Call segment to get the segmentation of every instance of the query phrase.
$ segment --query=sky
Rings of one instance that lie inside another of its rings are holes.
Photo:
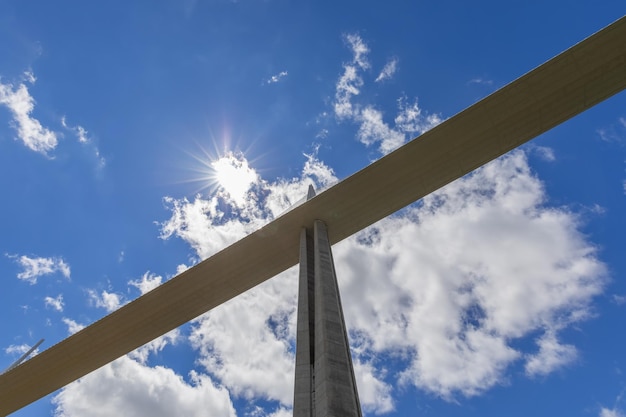
[[[0,369],[4,369],[42,337],[42,351],[255,230],[303,200],[310,183],[319,193],[623,16],[623,1],[391,1],[179,0],[83,2],[79,1],[1,0],[0,15]],[[626,417],[626,236],[626,96],[623,92],[333,247],[361,403],[366,416],[542,416]],[[293,396],[297,271],[294,267],[187,324],[17,412],[14,416],[290,416]]]

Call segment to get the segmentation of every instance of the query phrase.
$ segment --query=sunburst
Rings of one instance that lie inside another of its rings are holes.
[[[227,154],[211,162],[210,165],[212,172],[211,179],[216,182],[220,189],[226,192],[232,201],[239,206],[244,205],[246,201],[246,197],[252,185],[258,181],[258,175],[254,169],[250,167],[246,158],[242,155],[236,155],[229,151]]]

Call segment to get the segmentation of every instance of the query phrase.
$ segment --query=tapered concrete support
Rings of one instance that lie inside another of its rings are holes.
[[[297,320],[296,357],[293,417],[314,417],[313,405],[314,385],[313,378],[314,354],[314,266],[313,239],[303,227],[300,238],[300,261],[299,284]]]
[[[362,416],[356,385],[347,335],[329,240],[325,222],[315,220],[312,231],[302,230],[300,244],[300,271],[295,385],[294,398],[294,417],[358,417]]]

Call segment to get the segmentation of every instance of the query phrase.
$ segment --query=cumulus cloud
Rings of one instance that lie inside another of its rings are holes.
[[[70,266],[61,258],[53,257],[49,258],[37,257],[32,258],[25,255],[5,255],[8,257],[15,260],[23,269],[23,271],[17,274],[17,278],[27,282],[32,285],[36,284],[39,277],[56,273],[61,273],[65,278],[70,279]]]
[[[392,386],[388,383],[384,381],[384,370],[378,369],[370,362],[362,361],[357,358],[353,363],[358,390],[359,398],[363,411],[377,415],[392,412],[395,408],[392,393]]]
[[[103,416],[122,415],[129,417],[142,417],[147,415],[155,417],[180,415],[193,417],[206,415],[226,417],[236,415],[227,390],[213,382],[209,376],[192,371],[189,375],[189,383],[170,369],[162,367],[149,367],[125,356],[93,372],[64,388],[52,399],[55,406],[55,417]]]
[[[128,284],[138,289],[142,295],[161,285],[162,281],[162,277],[158,275],[152,273],[148,271],[140,278],[142,279],[128,281]]]
[[[406,209],[402,215],[391,217],[337,246],[335,257],[347,322],[358,335],[356,349],[376,353],[391,352],[410,357],[408,366],[402,371],[400,380],[447,399],[476,395],[506,380],[509,366],[523,360],[529,375],[545,375],[571,362],[576,356],[575,348],[559,341],[553,329],[564,328],[589,317],[591,299],[602,291],[606,278],[606,267],[597,259],[596,249],[578,230],[577,217],[566,209],[545,206],[545,192],[541,183],[530,171],[524,152],[517,151],[490,164],[423,199],[422,203]],[[522,352],[513,342],[533,337],[539,348],[538,352]]]
[[[45,296],[44,302],[46,307],[49,307],[59,312],[62,312],[64,307],[63,296],[64,295],[60,294],[56,297]]]
[[[536,341],[539,348],[538,352],[529,356],[526,361],[525,368],[526,373],[530,376],[543,376],[551,373],[555,370],[572,363],[578,356],[576,348],[571,345],[565,345],[559,342],[553,331],[548,331]]]
[[[0,103],[8,108],[13,117],[12,124],[17,132],[18,138],[30,149],[45,155],[56,148],[58,142],[56,134],[43,126],[40,121],[31,116],[36,102],[30,94],[26,85],[21,83],[16,87],[9,83],[3,83],[0,79]],[[35,79],[32,73],[26,73],[26,80],[32,83]]]
[[[193,328],[190,338],[192,344],[199,352],[199,362],[209,372],[217,378],[235,395],[251,400],[255,398],[266,398],[290,406],[293,400],[294,358],[291,344],[295,336],[294,329],[297,278],[295,269],[291,269],[211,311],[193,322]]]
[[[64,317],[62,320],[64,324],[66,324],[68,328],[68,333],[71,335],[78,332],[79,331],[86,327],[85,325],[77,323],[77,322],[71,319],[67,318]]]
[[[18,345],[11,345],[6,348],[5,349],[5,353],[11,355],[20,356],[24,354],[30,350],[32,346],[31,346],[27,344],[22,344]],[[39,349],[37,348],[31,355],[35,355],[39,353]]]
[[[120,306],[124,304],[122,296],[118,294],[104,290],[98,293],[94,290],[88,290],[89,299],[95,307],[103,308],[109,313],[117,310]]]
[[[377,110],[370,106],[362,110],[359,116],[360,126],[357,134],[360,141],[364,144],[368,146],[375,144],[379,141],[379,148],[382,154],[386,154],[397,148],[403,144],[405,140],[405,135],[401,132],[389,127],[383,120],[382,112]]]
[[[445,187],[412,206],[334,247],[336,265],[357,368],[358,383],[365,409],[377,415],[393,409],[392,385],[410,384],[446,399],[477,395],[506,380],[511,365],[522,362],[529,377],[548,374],[571,363],[578,357],[574,346],[560,341],[556,332],[590,317],[591,300],[603,290],[607,271],[597,257],[595,248],[578,229],[578,217],[567,209],[547,206],[544,186],[531,172],[524,152],[516,151]],[[287,409],[291,405],[296,292],[295,271],[291,270],[232,300],[194,321],[190,338],[206,370],[239,397],[275,399]],[[224,202],[198,196],[194,202],[171,199],[172,219],[162,224],[163,238],[178,236],[194,247],[200,259],[208,256],[252,230],[254,225],[268,221],[306,194],[308,182],[333,182],[332,170],[311,156],[300,177],[268,184],[259,179],[256,201],[260,210],[248,212],[245,221],[228,221],[220,208]],[[399,374],[390,375],[375,358],[381,355],[395,355],[404,358],[405,365]],[[519,350],[519,340],[534,340],[538,350]],[[250,359],[250,348],[261,353]]]
[[[163,350],[167,345],[174,345],[178,343],[181,337],[180,331],[179,329],[175,329],[155,339],[141,347],[130,353],[129,352],[129,357],[137,361],[142,364],[146,364],[150,355],[155,354]]]

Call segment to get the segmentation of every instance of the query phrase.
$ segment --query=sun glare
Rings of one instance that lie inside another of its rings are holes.
[[[237,205],[243,205],[248,191],[257,180],[258,176],[255,170],[249,166],[245,158],[236,156],[230,153],[210,163],[214,173],[214,177],[219,185],[230,197]]]

